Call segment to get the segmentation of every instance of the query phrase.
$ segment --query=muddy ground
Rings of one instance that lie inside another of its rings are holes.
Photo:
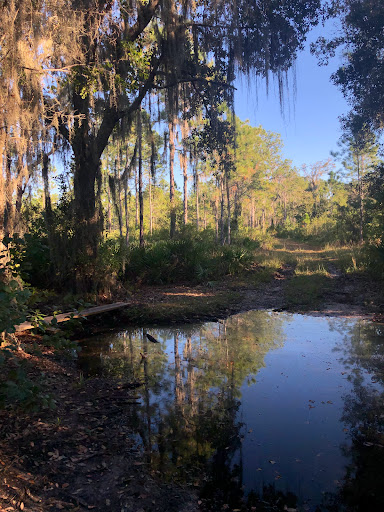
[[[146,511],[189,512],[207,510],[205,502],[199,499],[196,481],[182,487],[170,482],[163,482],[158,474],[152,472],[148,458],[135,441],[134,419],[136,399],[135,390],[140,382],[113,382],[100,378],[84,379],[77,369],[75,360],[57,356],[51,349],[41,346],[41,355],[32,355],[20,350],[17,356],[32,363],[29,377],[41,379],[44,391],[53,395],[56,401],[56,409],[30,413],[10,408],[0,411],[0,511],[22,510],[37,512],[52,510],[141,512]],[[297,299],[293,305],[287,298],[286,287],[295,277],[295,266],[286,265],[276,271],[269,281],[252,285],[254,276],[261,270],[256,266],[243,278],[229,279],[213,286],[183,286],[143,288],[128,298],[130,306],[122,311],[105,316],[89,324],[89,329],[114,328],[124,324],[164,324],[212,320],[250,309],[271,309],[331,315],[360,316],[377,321],[384,321],[384,310],[381,287],[366,276],[344,275],[335,268],[330,268],[329,285],[317,294],[316,304],[302,303]],[[40,341],[40,337],[23,334],[20,338],[21,348]],[[264,504],[263,510],[278,510],[274,504]]]

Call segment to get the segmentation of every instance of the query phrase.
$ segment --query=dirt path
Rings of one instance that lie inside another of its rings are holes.
[[[274,269],[258,263],[241,277],[228,278],[212,287],[204,286],[176,286],[143,288],[130,298],[131,306],[122,311],[121,321],[137,325],[152,323],[163,324],[213,320],[244,311],[255,309],[273,309],[317,315],[348,316],[359,316],[379,320],[384,318],[384,301],[382,286],[368,275],[357,272],[344,272],[332,251],[301,242],[285,241],[280,247],[270,252],[269,257],[281,262]]]
[[[319,247],[314,246],[301,242],[287,241],[281,250],[289,260],[299,260],[288,264],[283,264],[273,276],[271,282],[257,288],[245,290],[241,306],[243,310],[254,309],[269,309],[284,310],[315,315],[363,317],[379,321],[384,319],[384,303],[382,285],[369,276],[362,273],[345,273],[334,259],[333,254]],[[310,264],[316,263],[321,270],[320,274],[315,272],[301,273],[297,262],[301,260]]]

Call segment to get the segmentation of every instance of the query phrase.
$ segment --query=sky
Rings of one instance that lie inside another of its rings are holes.
[[[337,150],[337,141],[341,135],[339,116],[348,112],[349,107],[341,92],[330,80],[331,73],[337,69],[341,63],[340,56],[333,59],[329,66],[323,67],[318,66],[316,57],[311,55],[309,49],[310,42],[315,40],[320,35],[328,36],[331,32],[330,28],[317,27],[310,34],[307,41],[305,50],[299,53],[296,65],[296,95],[294,99],[292,73],[289,74],[290,91],[286,96],[286,104],[284,110],[284,116],[281,115],[277,85],[271,79],[268,96],[264,84],[260,83],[258,87],[253,81],[248,85],[246,80],[236,80],[235,105],[236,114],[242,121],[249,119],[251,126],[261,125],[266,130],[280,133],[284,145],[283,156],[292,161],[294,166],[300,169],[303,164],[310,164],[330,158],[330,150]]]

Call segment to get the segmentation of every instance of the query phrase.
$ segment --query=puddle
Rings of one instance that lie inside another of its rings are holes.
[[[356,319],[328,318],[261,311],[252,311],[231,317],[224,322],[171,328],[152,328],[148,331],[161,343],[152,343],[143,334],[143,330],[126,330],[85,341],[79,359],[86,376],[99,374],[144,382],[137,392],[140,399],[135,420],[146,460],[162,479],[187,484],[200,489],[202,504],[206,510],[384,510],[384,474],[382,466],[384,451],[384,326]]]

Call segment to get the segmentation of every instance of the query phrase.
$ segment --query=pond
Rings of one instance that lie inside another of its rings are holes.
[[[145,459],[162,479],[194,486],[199,489],[201,502],[206,510],[384,510],[384,393],[384,326],[357,319],[318,317],[266,311],[250,311],[219,322],[161,328],[148,328],[148,332],[160,342],[155,344],[148,340],[143,329],[123,330],[83,341],[80,363],[86,376],[98,374],[143,383],[136,391],[139,400],[133,421]]]

